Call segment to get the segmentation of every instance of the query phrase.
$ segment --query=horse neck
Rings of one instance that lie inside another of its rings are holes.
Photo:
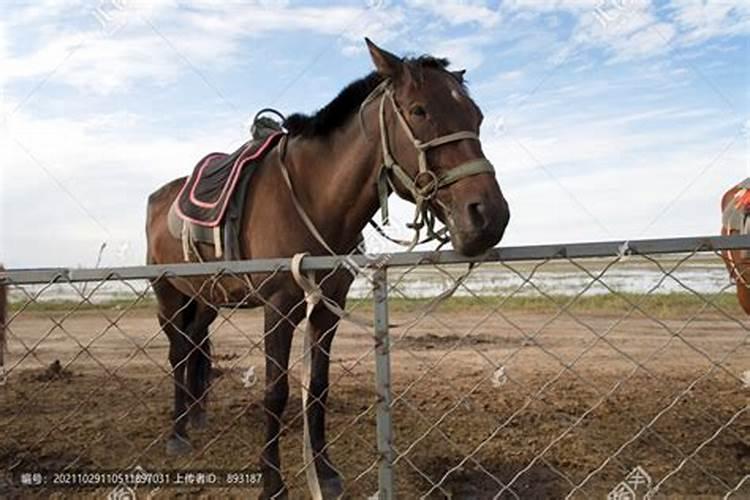
[[[287,163],[296,193],[302,205],[328,244],[338,252],[350,252],[359,241],[359,235],[379,207],[376,183],[380,158],[378,132],[370,131],[371,137],[365,135],[355,114],[345,126],[326,137],[316,138],[291,138],[288,149]]]

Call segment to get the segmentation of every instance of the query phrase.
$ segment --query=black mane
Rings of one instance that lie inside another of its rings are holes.
[[[375,71],[368,75],[347,85],[331,102],[312,115],[297,113],[291,115],[284,121],[284,126],[291,136],[316,137],[326,136],[338,128],[344,125],[352,114],[356,112],[367,97],[383,80],[382,76]],[[418,79],[422,79],[422,69],[427,68],[445,70],[450,63],[447,59],[425,55],[417,58],[408,58],[404,60]]]

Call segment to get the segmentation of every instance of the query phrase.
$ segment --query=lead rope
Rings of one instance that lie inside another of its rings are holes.
[[[444,243],[448,241],[445,228],[437,232],[434,230],[435,216],[429,209],[428,202],[433,201],[443,206],[448,214],[447,208],[436,198],[438,189],[467,176],[494,171],[488,160],[477,160],[455,167],[452,172],[439,178],[434,172],[428,169],[426,152],[429,148],[464,139],[478,139],[477,133],[464,131],[436,138],[424,143],[415,137],[394,99],[388,81],[384,81],[365,101],[360,108],[360,121],[362,107],[371,101],[371,96],[381,95],[380,112],[381,143],[384,162],[378,175],[377,186],[383,221],[387,223],[388,213],[387,207],[388,189],[395,190],[389,173],[393,173],[411,193],[415,204],[415,213],[412,223],[407,225],[415,231],[412,241],[408,243],[407,251],[411,251],[420,241],[421,228],[426,227],[427,238],[424,242],[436,239]],[[321,303],[338,317],[368,328],[373,328],[373,322],[354,317],[324,295],[319,285],[315,282],[313,273],[302,274],[301,263],[307,253],[300,253],[293,256],[291,266],[293,278],[303,291],[306,303],[306,323],[304,344],[302,384],[302,401],[304,420],[303,457],[306,463],[306,478],[314,500],[322,500],[322,494],[315,464],[307,418],[307,400],[309,393],[312,366],[311,355],[313,328],[310,318],[316,306]],[[389,98],[403,128],[418,152],[419,158],[419,172],[413,180],[397,163],[390,152],[385,119],[385,98]],[[315,239],[332,255],[337,254],[327,243],[297,198],[285,161],[288,136],[284,135],[279,146],[279,160],[283,178],[290,191],[293,204],[301,219]],[[452,286],[437,297],[431,306],[430,311],[455,293],[472,271],[474,264],[470,264],[466,272],[460,276]],[[423,186],[419,185],[420,176],[427,176],[427,183]],[[380,234],[384,234],[383,229],[378,227]],[[412,321],[420,321],[422,316]]]
[[[323,500],[313,453],[309,428],[307,402],[310,394],[309,389],[311,381],[312,363],[312,341],[313,329],[311,321],[311,316],[315,308],[322,298],[322,292],[315,282],[313,272],[308,272],[305,276],[301,271],[301,261],[308,253],[299,253],[292,256],[291,269],[294,280],[303,289],[306,305],[306,323],[303,348],[303,368],[301,389],[302,397],[303,421],[303,459],[306,466],[305,471],[308,484],[313,500]]]
[[[295,254],[291,261],[291,270],[294,280],[303,291],[306,304],[306,322],[304,334],[301,389],[303,416],[303,458],[305,465],[305,473],[307,481],[313,500],[323,500],[309,431],[307,402],[310,395],[309,390],[312,373],[312,346],[313,326],[311,322],[311,314],[320,303],[341,320],[345,320],[369,329],[374,328],[374,322],[366,319],[353,316],[323,294],[321,287],[315,281],[313,272],[302,273],[301,267],[303,259],[309,254],[304,252]],[[452,296],[468,277],[473,269],[475,263],[470,263],[466,272],[459,276],[451,287],[440,294],[426,311],[408,322],[401,324],[388,324],[390,328],[408,327],[418,322],[437,307],[442,302]]]
[[[281,140],[279,154],[279,161],[281,166],[282,176],[290,191],[292,200],[295,208],[298,213],[310,232],[323,247],[332,255],[336,255],[336,252],[329,246],[320,233],[315,225],[301,205],[297,197],[284,159],[286,154],[286,148],[288,140],[286,134]]]

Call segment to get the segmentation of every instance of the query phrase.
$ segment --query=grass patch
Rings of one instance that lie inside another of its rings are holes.
[[[696,313],[705,303],[704,299],[688,293],[675,293],[652,295],[627,293],[619,295],[610,294],[585,296],[576,299],[570,310],[575,313],[600,314],[621,314],[631,310],[635,304],[647,314],[661,317],[670,316],[677,316]],[[471,297],[454,297],[443,302],[436,309],[441,312],[474,312],[487,311],[498,306],[503,311],[509,311],[535,313],[554,313],[572,300],[572,296],[552,296],[553,301],[543,297],[529,297],[515,296],[510,298],[486,296],[477,298]],[[422,311],[431,304],[432,299],[415,299],[393,298],[389,300],[389,310],[394,313],[414,313]],[[718,295],[703,297],[731,315],[744,315],[734,293],[723,293]],[[349,308],[355,308],[361,311],[372,310],[371,300],[348,300]],[[716,307],[707,304],[704,312],[717,313]]]
[[[704,299],[688,293],[651,294],[627,294],[615,295],[611,294],[586,296],[578,298],[569,310],[575,313],[598,314],[621,314],[630,310],[635,303],[647,314],[661,317],[674,316],[682,316],[696,313],[705,303]],[[501,296],[467,297],[453,297],[441,303],[436,310],[440,312],[474,312],[479,313],[499,306],[504,311],[535,313],[553,313],[570,302],[573,297],[560,295],[552,297],[553,301],[543,297],[529,297],[517,296],[506,298]],[[49,301],[27,304],[23,302],[14,302],[8,305],[11,313],[22,309],[28,312],[57,312],[101,310],[113,310],[131,309],[135,310],[152,309],[156,307],[155,299],[150,296],[142,299],[134,306],[132,298],[119,298],[93,304],[69,300]],[[389,310],[393,313],[417,313],[426,309],[433,299],[410,299],[394,297],[389,299]],[[705,298],[728,313],[739,316],[744,315],[737,301],[735,294],[729,292]],[[347,309],[361,313],[372,312],[372,299],[349,299]],[[715,307],[707,304],[705,312],[718,313]]]
[[[156,305],[155,297],[148,296],[140,299],[134,306],[134,297],[123,297],[100,302],[93,303],[64,299],[66,300],[53,300],[27,303],[26,301],[14,301],[9,304],[8,308],[12,313],[22,309],[29,312],[65,312],[73,310],[86,311],[108,309],[122,310],[130,308],[138,310],[139,309],[154,308]]]

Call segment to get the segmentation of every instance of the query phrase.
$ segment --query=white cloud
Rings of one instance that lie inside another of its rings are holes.
[[[699,234],[717,234],[720,223],[719,201],[723,192],[746,175],[738,159],[743,155],[741,149],[736,146],[717,165],[700,175],[707,165],[704,157],[677,156],[667,155],[662,163],[649,163],[621,169],[604,167],[572,177],[563,177],[556,182],[552,180],[540,169],[533,170],[522,176],[505,174],[500,170],[498,176],[501,185],[509,200],[512,218],[504,244],[536,244],[540,242],[591,241],[606,239],[631,239],[651,237],[692,236]],[[685,193],[675,201],[685,188]]]
[[[188,133],[178,130],[150,136],[145,130],[154,118],[126,112],[95,114],[80,118],[43,118],[30,116],[22,111],[13,116],[2,154],[2,176],[14,180],[10,187],[3,182],[0,194],[0,207],[7,209],[1,221],[5,235],[0,251],[5,261],[39,265],[94,264],[95,251],[104,240],[109,244],[104,263],[135,264],[143,262],[145,208],[148,195],[166,182],[186,174],[206,152],[224,150],[228,139],[239,135],[240,130],[207,124],[205,131]],[[130,249],[125,261],[112,262],[114,251],[127,243]],[[42,234],[45,241],[55,241],[56,252],[50,256],[48,245],[35,244]],[[44,199],[45,203],[29,203],[28,199]],[[15,210],[19,206],[25,206],[24,211]]]
[[[198,98],[181,84],[187,65],[140,17],[150,19],[176,49],[206,73],[233,67],[253,50],[253,38],[271,34],[303,40],[313,33],[336,39],[340,50],[364,58],[362,36],[371,35],[378,43],[450,57],[456,66],[483,70],[484,80],[472,84],[473,93],[487,98],[483,145],[512,204],[513,218],[506,243],[607,238],[569,196],[573,195],[610,226],[617,237],[634,237],[722,147],[726,132],[737,120],[701,101],[677,92],[690,84],[693,73],[669,56],[667,43],[700,51],[695,42],[747,31],[747,9],[743,5],[710,11],[694,2],[675,2],[666,10],[641,5],[604,27],[594,13],[600,1],[558,1],[513,0],[494,10],[484,2],[432,2],[410,0],[410,10],[390,2],[374,9],[365,2],[343,6],[300,7],[285,1],[262,0],[241,4],[202,0],[184,9],[175,2],[137,3],[120,30],[110,36],[100,31],[87,6],[55,1],[16,9],[0,21],[0,84],[23,82],[22,92],[60,64],[52,80],[88,92],[115,96],[105,114],[95,107],[81,117],[47,108],[43,117],[24,108],[11,119],[11,132],[71,191],[69,196],[15,143],[6,144],[1,175],[15,179],[11,189],[4,181],[0,210],[37,196],[58,207],[53,215],[40,204],[25,213],[0,214],[8,244],[2,255],[19,264],[91,264],[101,239],[130,243],[132,259],[120,264],[142,262],[143,222],[146,196],[162,183],[186,173],[207,150],[227,150],[230,139],[240,138],[241,129],[230,120],[202,115],[206,131],[180,130],[155,122],[159,117],[140,115],[128,110],[128,99],[139,99],[144,84],[172,85],[190,101]],[[717,205],[716,194],[745,174],[748,162],[747,141],[739,141],[649,234],[662,235],[712,232],[718,215],[704,207]],[[569,54],[590,65],[572,80],[559,82],[554,74],[536,93],[538,63],[567,44],[557,39],[572,29]],[[343,83],[317,79],[305,89],[304,101],[314,108]],[[630,61],[636,65],[630,80],[603,74],[622,70],[621,65],[604,67],[586,51],[600,49],[611,62]],[[39,242],[39,232],[59,243],[54,256]],[[75,12],[79,23],[66,27],[54,17]],[[566,189],[548,178],[525,149],[542,162]],[[78,204],[90,211],[110,232],[106,235]],[[506,133],[491,129],[501,115]],[[82,36],[91,38],[66,60]],[[288,65],[300,66],[299,55],[290,53]],[[405,215],[412,207],[393,201]],[[5,103],[5,109],[13,109],[18,100]],[[720,53],[716,64],[727,66]],[[62,93],[64,99],[78,95]]]
[[[572,45],[567,53],[584,50],[592,47],[606,49],[612,54],[612,61],[619,61],[648,58],[664,53],[673,46],[684,47],[715,38],[750,33],[750,2],[725,2],[721,0],[698,1],[694,0],[673,0],[664,7],[646,0],[615,1],[611,0],[555,0],[544,2],[533,0],[511,0],[502,4],[503,11],[507,14],[538,16],[545,13],[560,11],[573,15],[576,23],[571,38]]]
[[[468,23],[476,23],[485,28],[491,28],[497,26],[501,19],[501,15],[499,11],[488,7],[487,2],[482,0],[445,0],[438,2],[427,0],[408,0],[406,4],[410,7],[428,10],[434,15],[453,25]]]
[[[690,0],[672,0],[670,7],[674,21],[682,33],[681,40],[682,44],[694,44],[718,36],[730,36],[750,33],[750,3],[744,2],[726,2],[718,0],[709,0],[701,2]]]
[[[539,94],[528,106],[488,111],[483,134],[483,149],[496,168],[501,185],[509,198],[513,218],[505,244],[531,244],[543,241],[593,240],[612,238],[630,238],[715,233],[719,216],[717,206],[721,193],[743,176],[749,148],[740,140],[732,141],[742,123],[719,108],[695,105],[677,100],[664,105],[665,98],[672,90],[658,87],[650,94],[642,94],[641,106],[631,108],[618,100],[617,95],[630,86],[627,80],[606,81],[610,89],[591,81],[577,86],[559,86]],[[492,126],[502,116],[504,126],[498,130]],[[678,202],[671,203],[687,187],[686,192]],[[729,143],[733,145],[712,164]],[[648,228],[651,220],[658,221]]]
[[[487,34],[474,34],[461,37],[453,37],[449,39],[443,39],[430,42],[426,51],[442,57],[446,57],[452,62],[454,66],[471,71],[477,68],[483,64],[487,55],[485,49],[493,40],[491,36]]]
[[[503,3],[503,7],[509,10],[527,10],[540,12],[561,11],[573,11],[590,10],[595,8],[602,3],[601,0],[550,0],[546,1],[530,0],[509,0]]]
[[[572,39],[578,50],[594,47],[606,50],[610,55],[610,62],[615,62],[647,58],[667,52],[677,30],[669,23],[660,22],[652,4],[641,0],[621,4],[616,3],[614,7],[607,2],[602,3],[608,7],[598,7],[592,11],[581,13]]]
[[[125,89],[143,80],[162,85],[174,82],[189,63],[209,73],[212,69],[227,69],[237,59],[247,38],[277,32],[308,32],[341,37],[362,47],[365,33],[384,41],[392,39],[403,16],[400,8],[371,9],[366,7],[292,7],[283,2],[261,2],[245,5],[239,10],[235,4],[201,2],[189,10],[180,9],[174,2],[164,2],[126,5],[124,10],[108,14],[117,28],[111,33],[100,25],[101,18],[84,10],[84,26],[79,30],[51,30],[21,53],[9,53],[4,47],[2,34],[9,28],[38,21],[44,17],[49,20],[60,14],[61,4],[51,11],[36,7],[23,9],[15,13],[13,23],[0,21],[0,72],[7,81],[18,79],[40,79],[56,69],[55,80],[91,92],[106,94]],[[68,10],[77,12],[81,9],[68,3]]]
[[[499,88],[503,88],[508,85],[522,81],[525,75],[524,71],[520,69],[513,69],[515,70],[503,71],[491,77],[483,80],[475,85],[472,85],[472,91],[484,91],[493,92]]]

